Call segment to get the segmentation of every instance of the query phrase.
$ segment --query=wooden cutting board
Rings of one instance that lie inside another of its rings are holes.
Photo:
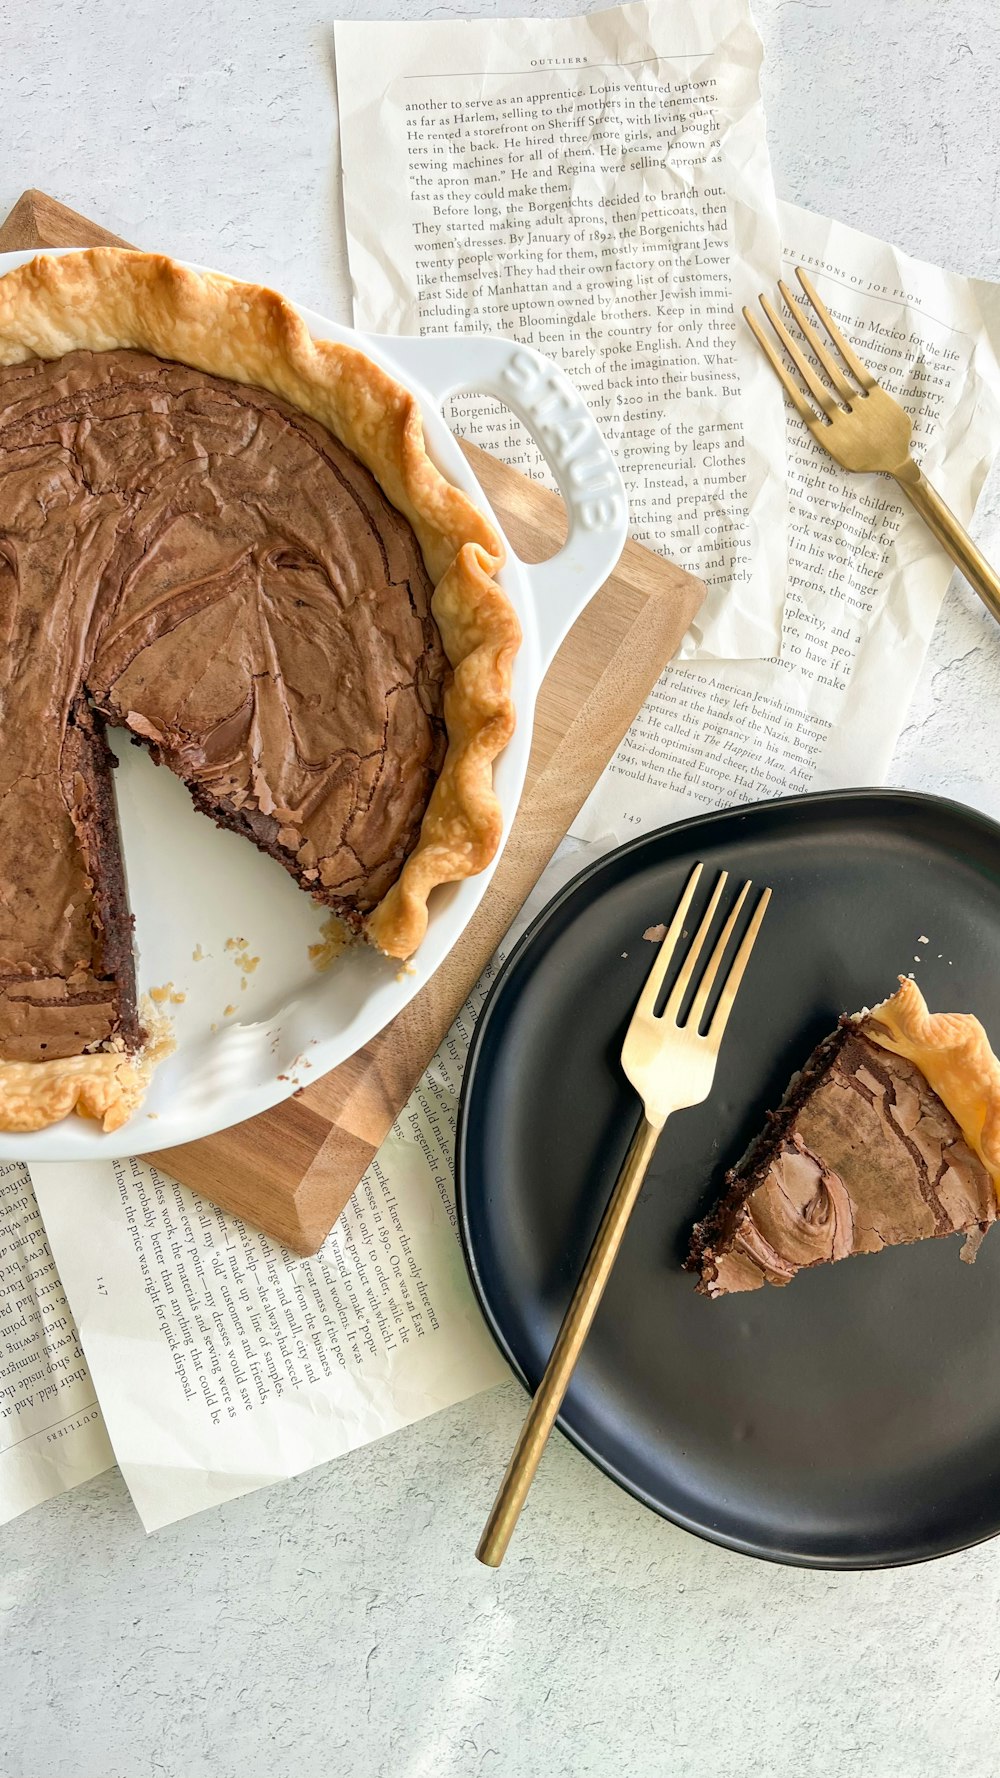
[[[684,571],[630,540],[617,569],[572,629],[550,668],[539,697],[525,790],[513,829],[489,890],[458,945],[421,991],[388,1028],[343,1065],[268,1112],[219,1134],[151,1157],[170,1174],[301,1254],[317,1251],[492,954],[682,638],[705,593],[702,584]],[[566,529],[560,497],[474,447],[462,444],[513,548],[529,562],[550,556]],[[128,244],[39,191],[27,191],[0,227],[0,251],[49,246],[124,245]]]

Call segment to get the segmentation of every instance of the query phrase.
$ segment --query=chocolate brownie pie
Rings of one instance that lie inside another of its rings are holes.
[[[923,1239],[965,1233],[962,1257],[973,1260],[980,1241],[1000,1212],[1000,1067],[981,1024],[969,1014],[930,1014],[915,982],[904,977],[898,992],[874,1011],[846,1018],[814,1051],[740,1164],[726,1175],[726,1192],[715,1211],[695,1228],[687,1264],[699,1274],[698,1290],[712,1297],[790,1282],[802,1269]]]
[[[120,726],[186,783],[196,808],[273,856],[304,889],[387,955],[404,960],[421,943],[433,887],[483,869],[497,847],[501,823],[491,765],[512,731],[511,664],[520,637],[516,617],[494,579],[503,551],[493,527],[428,459],[415,400],[358,350],[312,338],[294,310],[271,291],[193,272],[157,256],[97,250],[30,262],[0,279],[0,608],[4,628],[0,707],[0,1128],[33,1130],[75,1110],[117,1128],[133,1111],[145,1087],[142,1032],[105,724]]]

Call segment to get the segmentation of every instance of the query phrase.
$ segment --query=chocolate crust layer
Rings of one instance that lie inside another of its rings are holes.
[[[102,723],[121,724],[186,783],[198,807],[274,856],[306,890],[357,926],[394,883],[415,840],[446,750],[442,700],[450,671],[431,611],[432,586],[412,529],[361,464],[323,428],[278,398],[137,351],[75,353],[0,369],[0,606],[5,632],[0,678],[0,1059],[35,1060],[71,1055],[115,1037],[138,1044],[131,931]]]
[[[686,1266],[699,1274],[698,1290],[712,1296],[790,1282],[799,1270],[857,1254],[963,1231],[972,1237],[969,1256],[998,1212],[991,1175],[967,1144],[959,1126],[913,1063],[874,1044],[855,1021],[847,1019],[817,1048],[741,1162],[726,1174],[726,1192],[715,1210],[694,1228]]]

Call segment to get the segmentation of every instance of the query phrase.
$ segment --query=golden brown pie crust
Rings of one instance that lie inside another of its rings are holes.
[[[931,1014],[914,979],[900,975],[898,992],[862,1017],[864,1031],[876,1044],[914,1062],[955,1120],[969,1144],[992,1177],[1000,1199],[1000,1065],[981,1022],[971,1014]]]
[[[150,1074],[145,1057],[137,1059],[112,1050],[108,1050],[41,1062],[0,1062],[0,1128],[19,1134],[39,1130],[74,1113],[100,1121],[105,1131],[114,1131],[127,1122],[144,1097]]]
[[[0,364],[56,358],[75,350],[139,349],[233,381],[267,389],[316,419],[362,462],[413,528],[435,589],[432,609],[453,674],[443,700],[448,749],[413,848],[397,880],[366,920],[366,935],[377,948],[398,960],[411,957],[425,935],[431,890],[481,871],[496,853],[503,817],[493,789],[493,762],[513,733],[512,662],[521,638],[517,617],[494,577],[505,559],[500,537],[470,499],[439,472],[426,453],[419,407],[413,396],[360,351],[336,342],[314,339],[293,307],[274,291],[210,273],[197,273],[165,257],[108,248],[57,256],[41,255],[0,278]],[[41,1127],[74,1107],[115,1127],[129,1114],[121,1111],[122,1058],[106,1053],[72,1058],[65,1086],[45,1077],[52,1113],[36,1122],[26,1106],[10,1128]],[[0,1063],[0,1101],[23,1098],[25,1083]],[[87,1062],[97,1084],[90,1090]]]

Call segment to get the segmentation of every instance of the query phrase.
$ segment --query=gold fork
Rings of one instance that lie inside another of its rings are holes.
[[[764,293],[759,296],[761,307],[813,401],[812,405],[753,313],[744,306],[743,315],[782,384],[790,402],[815,438],[843,468],[852,471],[884,473],[893,478],[995,618],[1000,622],[1000,578],[910,455],[912,423],[908,414],[877,382],[836,326],[806,273],[799,267],[795,272],[804,294],[843,362],[839,364],[786,283],[780,279],[778,287],[787,309],[829,381],[824,383]]]
[[[584,1268],[558,1332],[546,1370],[534,1396],[476,1552],[481,1563],[496,1568],[501,1563],[613,1267],[632,1210],[666,1120],[674,1112],[702,1102],[711,1090],[721,1040],[770,897],[770,888],[762,890],[743,939],[727,972],[705,1036],[699,1029],[752,883],[745,882],[715,945],[683,1024],[679,1021],[682,1007],[729,876],[720,871],[706,912],[684,959],[661,1016],[654,1010],[666,973],[677,946],[703,868],[700,862],[693,869],[640,996],[627,1031],[621,1057],[623,1070],[643,1102],[644,1114],[631,1143]]]

